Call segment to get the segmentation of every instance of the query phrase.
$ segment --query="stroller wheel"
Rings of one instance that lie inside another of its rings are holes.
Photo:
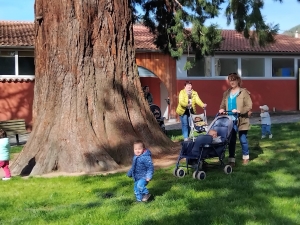
[[[224,168],[224,172],[227,174],[233,173],[232,172],[232,167],[230,165],[226,165]]]
[[[173,175],[176,176],[177,176],[177,172],[178,168],[175,168],[173,171]]]
[[[193,173],[193,178],[196,179],[197,179],[197,175],[198,173],[199,172],[195,171]]]
[[[180,168],[180,170],[179,168],[176,172],[176,176],[180,178],[183,178],[185,175],[185,171],[184,170]]]
[[[198,175],[196,176],[198,180],[204,180],[206,177],[206,173],[204,171],[200,171],[196,174]]]

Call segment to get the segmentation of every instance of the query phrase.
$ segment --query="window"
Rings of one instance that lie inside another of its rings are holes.
[[[236,73],[238,69],[238,59],[236,58],[216,58],[215,61],[215,72],[216,76],[229,76],[227,75],[234,72]]]
[[[245,77],[264,77],[265,75],[265,59],[263,58],[242,58],[241,60],[241,64],[242,76]]]
[[[19,75],[34,75],[35,73],[34,56],[34,52],[32,51],[19,51],[18,54],[19,71]]]
[[[0,75],[15,75],[15,51],[2,51],[1,49],[0,54]]]
[[[198,61],[194,62],[194,57],[187,57],[187,61],[190,62],[191,62],[191,64],[195,63],[192,68],[187,71],[187,75],[188,77],[199,76],[204,76],[204,59],[196,60]]]
[[[275,77],[294,77],[294,58],[272,58],[272,76]]]
[[[0,76],[17,76],[21,75],[30,76],[34,76],[35,74],[34,55],[34,51],[25,51],[5,50],[0,50]]]
[[[140,77],[156,77],[156,75],[149,70],[143,67],[139,66],[138,67],[138,73]]]

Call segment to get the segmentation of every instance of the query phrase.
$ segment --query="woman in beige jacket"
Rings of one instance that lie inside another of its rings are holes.
[[[190,81],[186,81],[185,84],[184,89],[180,91],[179,96],[179,100],[178,105],[176,109],[176,111],[180,118],[182,127],[182,132],[184,139],[184,141],[188,141],[189,139],[190,128],[189,124],[190,112],[193,114],[196,114],[196,104],[203,108],[207,106],[207,104],[203,103],[199,97],[197,92],[193,90],[192,89],[192,84]]]
[[[227,91],[224,92],[222,101],[220,107],[219,113],[221,114],[225,111],[230,111],[233,113],[228,113],[234,121],[234,125],[231,138],[229,145],[229,158],[228,160],[230,165],[233,166],[235,165],[235,157],[236,139],[237,133],[238,133],[243,155],[243,164],[248,164],[249,160],[249,150],[248,146],[247,133],[250,128],[249,116],[251,112],[252,106],[252,101],[250,96],[250,92],[246,89],[241,87],[241,78],[236,73],[232,73],[228,75],[228,79],[230,87]],[[235,113],[239,114],[238,119],[232,114]]]

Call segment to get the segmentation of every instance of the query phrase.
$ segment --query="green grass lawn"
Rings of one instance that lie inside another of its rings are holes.
[[[18,145],[20,146],[12,146],[11,149],[10,153],[12,154],[21,152],[21,150],[22,150],[24,146],[22,145]]]
[[[276,224],[293,225],[300,224],[300,168],[299,164],[300,154],[299,150],[300,142],[300,136],[299,123],[293,124],[273,125],[272,129],[274,138],[260,140],[260,126],[253,126],[249,134],[250,152],[251,162],[246,166],[241,165],[241,152],[239,143],[237,153],[238,164],[231,175],[227,175],[219,168],[210,168],[207,172],[207,178],[202,181],[193,179],[191,173],[183,178],[174,177],[172,173],[174,166],[169,168],[156,170],[153,180],[147,186],[154,197],[149,203],[136,203],[133,193],[133,181],[123,173],[104,176],[90,176],[45,178],[31,177],[27,179],[16,177],[9,181],[1,182],[0,203],[0,224],[31,224],[91,224],[95,225],[110,224],[148,225],[160,224],[164,225],[175,224],[201,225],[254,224]],[[180,132],[175,131],[169,134],[175,140],[180,140]]]

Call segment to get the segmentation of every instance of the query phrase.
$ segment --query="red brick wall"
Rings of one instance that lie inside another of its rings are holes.
[[[176,114],[175,110],[177,105],[176,96],[177,92],[176,85],[176,60],[170,57],[169,55],[157,52],[150,52],[146,53],[136,53],[136,62],[138,66],[141,66],[149,70],[157,76],[160,80],[166,86],[169,96],[171,100],[170,109],[170,118],[175,118]],[[160,86],[156,83],[151,83],[151,87],[149,84],[151,94],[156,93],[158,97],[154,96],[155,104],[160,105]],[[144,82],[142,77],[141,81],[143,86]],[[155,99],[158,98],[158,100]]]
[[[24,119],[27,126],[28,130],[31,130],[32,126],[32,110],[34,90],[34,82],[0,82],[0,120]]]
[[[155,104],[161,107],[160,100],[160,79],[152,77],[141,77],[140,79],[142,87],[145,86],[149,86],[150,92],[152,94],[153,98],[153,104]]]
[[[267,104],[272,111],[274,106],[277,110],[281,111],[298,110],[298,95],[297,80],[243,80],[243,87],[247,88],[251,92],[251,96],[253,103],[253,111],[258,113],[260,105]],[[207,115],[214,115],[218,112],[219,108],[222,98],[223,93],[229,86],[225,80],[192,80],[193,89],[197,91],[202,101],[208,104],[207,111]],[[178,92],[183,88],[185,80],[178,80],[177,85]],[[197,112],[201,113],[204,111],[198,107]]]
[[[267,104],[271,111],[275,106],[276,110],[283,111],[298,110],[298,93],[297,80],[244,80],[242,85],[250,91],[253,103],[253,111],[258,113],[260,105]],[[34,90],[34,82],[0,82],[0,120],[6,120],[24,118],[28,129],[31,129],[32,123],[32,109]],[[208,115],[213,116],[218,112],[223,93],[228,87],[226,80],[193,80],[193,89],[197,91],[202,101],[208,104],[207,111]],[[159,84],[161,81],[157,78],[141,78],[142,85],[148,85],[154,98],[154,103],[160,106],[160,88]],[[173,105],[175,110],[178,100],[178,93],[183,88],[185,80],[177,80],[177,91],[174,92]],[[202,114],[203,110],[198,107],[197,112]]]

